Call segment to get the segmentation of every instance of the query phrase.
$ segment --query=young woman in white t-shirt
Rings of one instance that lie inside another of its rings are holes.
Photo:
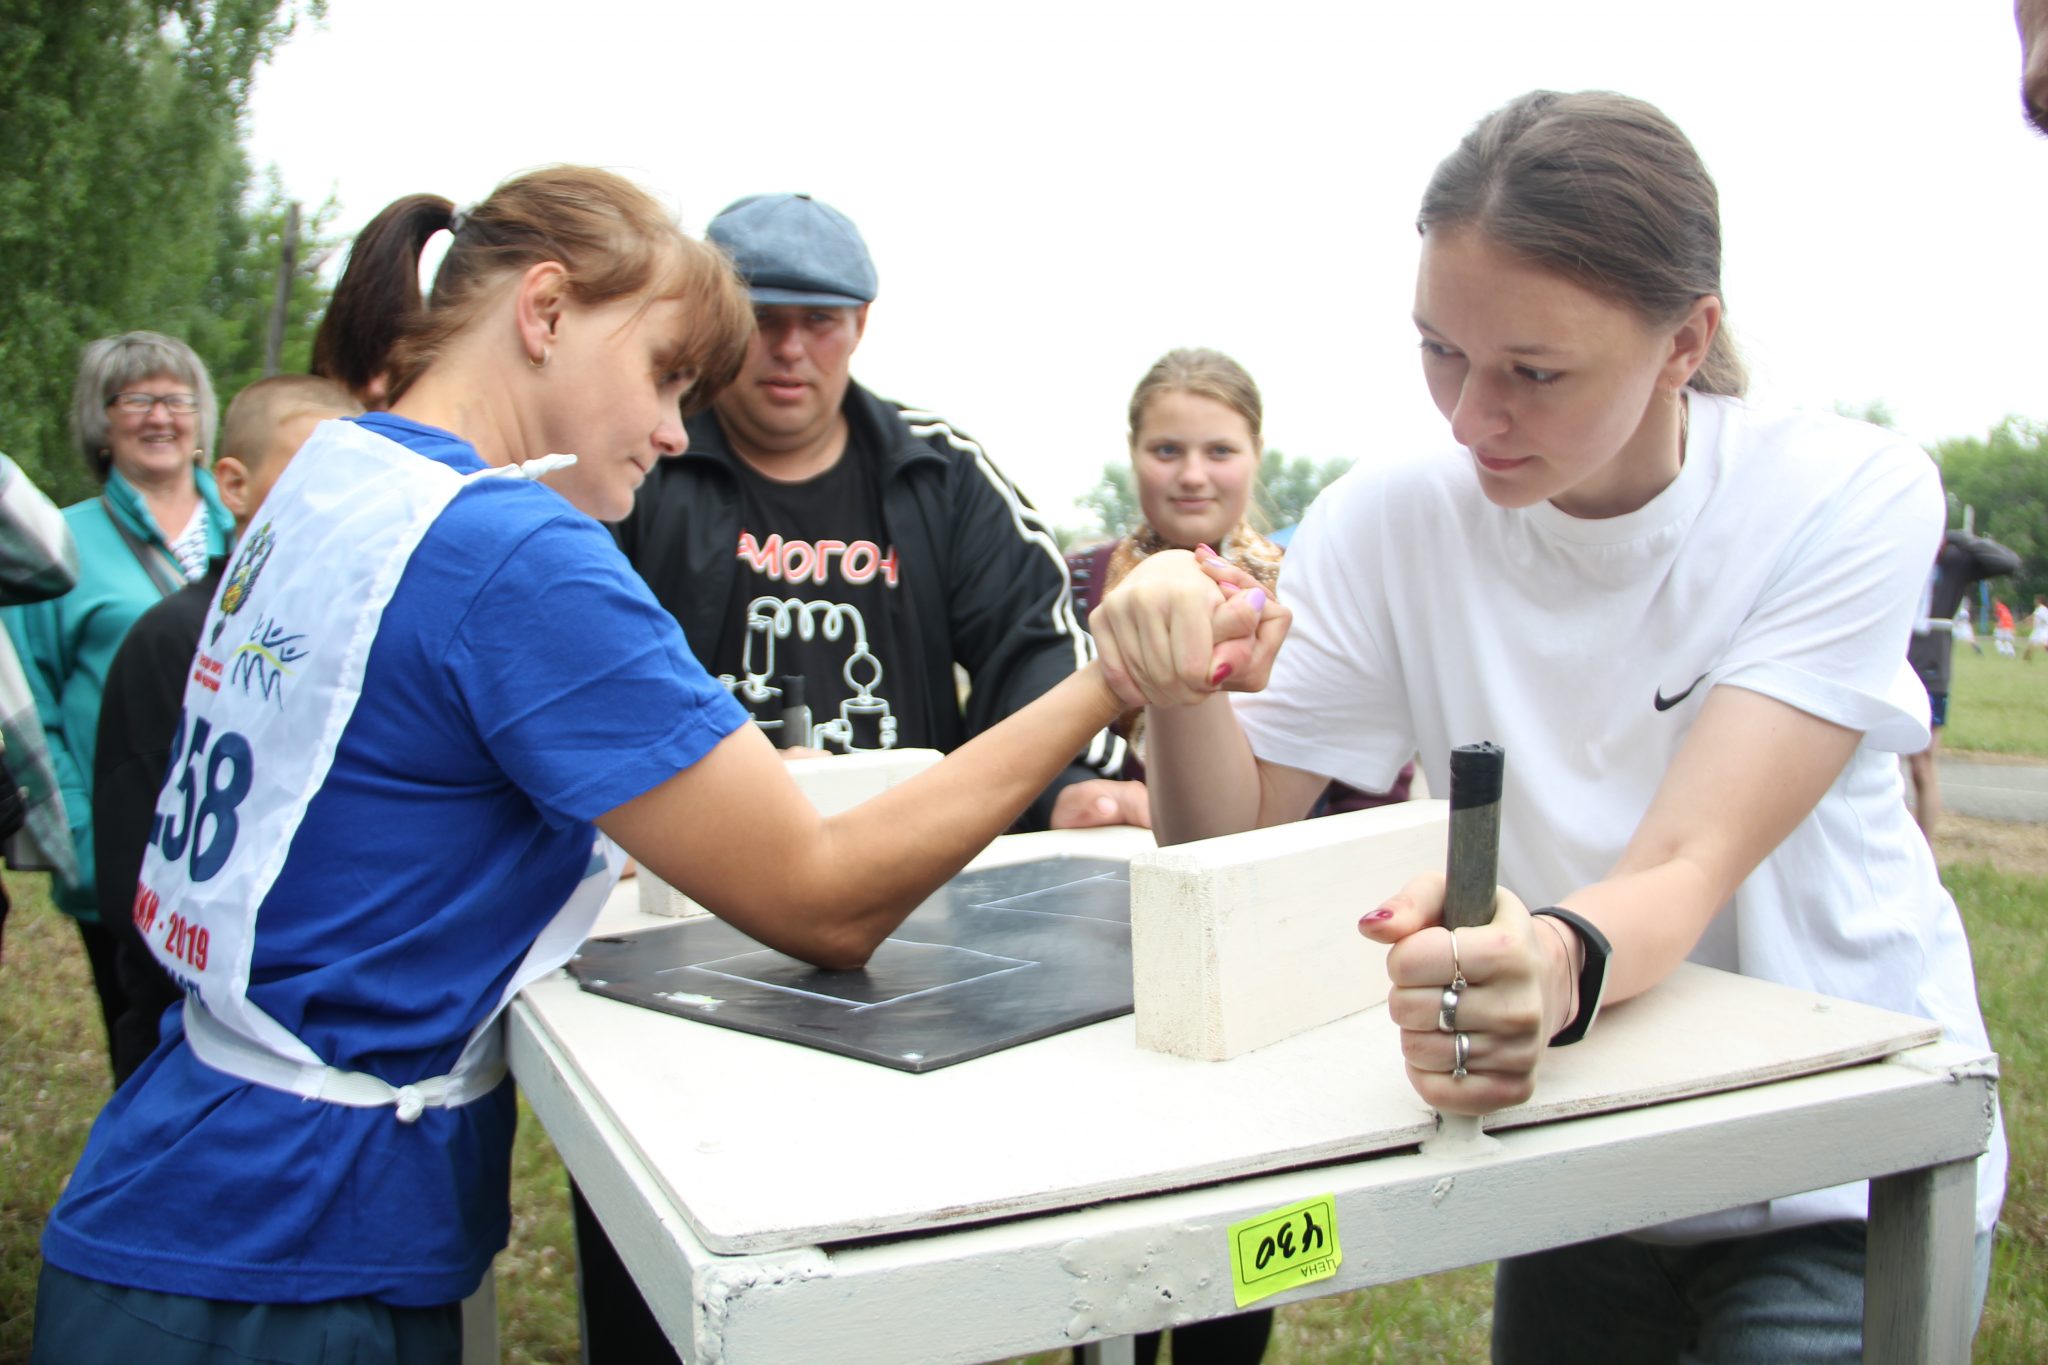
[[[1717,192],[1692,146],[1658,110],[1619,95],[1536,92],[1486,117],[1438,169],[1422,201],[1415,314],[1425,379],[1457,445],[1430,458],[1354,471],[1321,498],[1294,540],[1252,658],[1225,674],[1205,625],[1219,598],[1253,589],[1229,564],[1166,551],[1138,566],[1091,619],[1114,687],[1149,707],[1152,815],[1163,840],[1184,840],[1301,818],[1330,779],[1373,788],[1418,750],[1433,790],[1447,790],[1449,749],[1487,739],[1507,748],[1499,901],[1493,925],[1452,935],[1441,927],[1442,877],[1421,878],[1360,920],[1361,932],[1385,944],[1405,1068],[1421,1097],[1443,1111],[1486,1114],[1538,1090],[1545,1044],[1575,1041],[1591,1022],[1580,973],[1607,945],[1606,1001],[1648,991],[1687,959],[1932,1018],[1953,1038],[1985,1047],[1963,927],[1903,803],[1896,755],[1926,746],[1928,706],[1904,653],[1944,510],[1936,474],[1925,454],[1884,431],[1828,415],[1766,413],[1739,401],[1745,378],[1723,332]],[[1864,1193],[1851,1185],[1501,1263],[1494,1324],[1496,1360],[1853,1360],[1860,1358]],[[1980,1164],[1979,1229],[1988,1234],[2003,1191],[2003,1136]],[[1453,1030],[1442,1026],[1445,989],[1463,971]]]

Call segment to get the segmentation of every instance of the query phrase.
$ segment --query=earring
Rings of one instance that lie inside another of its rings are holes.
[[[544,347],[540,359],[536,360],[529,357],[529,365],[536,370],[544,369],[551,359],[551,348]]]

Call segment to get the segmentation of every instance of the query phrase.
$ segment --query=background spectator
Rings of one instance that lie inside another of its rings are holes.
[[[204,621],[227,559],[215,558],[205,575],[148,609],[132,626],[107,672],[98,725],[92,793],[96,883],[100,921],[116,939],[116,973],[124,1004],[109,1030],[117,1085],[123,1084],[156,1046],[162,1012],[183,995],[146,947],[132,920],[131,906],[154,814],[174,746],[184,693]],[[245,388],[230,405],[222,429],[222,450],[215,467],[222,499],[233,516],[237,541],[287,465],[319,421],[362,411],[341,382],[311,375],[267,377]]]
[[[1941,808],[1938,759],[1942,731],[1946,723],[1957,612],[1967,610],[1963,599],[1969,586],[1983,579],[2017,572],[2021,559],[2004,545],[1959,529],[1947,530],[1932,567],[1923,609],[1908,648],[1908,658],[1929,694],[1932,732],[1928,748],[1908,756],[1907,767],[1913,788],[1916,820],[1931,843]],[[1971,647],[1982,651],[1970,637]],[[1963,630],[1969,630],[1965,614]]]
[[[92,342],[83,351],[71,418],[79,451],[103,486],[99,496],[64,509],[64,517],[78,548],[79,584],[62,598],[0,612],[21,658],[69,820],[76,865],[54,877],[52,903],[78,921],[109,1035],[124,1005],[114,966],[114,941],[101,921],[93,880],[91,785],[99,708],[106,671],[130,626],[148,607],[204,573],[211,558],[225,552],[230,519],[204,461],[216,427],[217,407],[207,368],[185,343],[156,333],[139,331]]]

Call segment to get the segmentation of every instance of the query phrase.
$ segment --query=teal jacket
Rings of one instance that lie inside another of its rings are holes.
[[[77,547],[80,570],[77,586],[54,600],[0,610],[25,671],[65,805],[77,855],[76,877],[53,876],[52,898],[58,908],[86,923],[98,923],[91,830],[91,783],[103,682],[117,650],[135,619],[162,598],[162,591],[117,531],[113,517],[140,541],[168,556],[170,548],[148,513],[141,495],[116,472],[110,472],[102,496],[64,508],[64,516]],[[208,509],[210,556],[226,554],[233,523],[209,471],[196,468],[197,487]]]

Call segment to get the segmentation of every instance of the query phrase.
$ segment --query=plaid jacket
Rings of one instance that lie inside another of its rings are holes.
[[[25,828],[3,847],[8,865],[18,870],[49,870],[74,881],[78,871],[67,818],[44,733],[24,671],[9,636],[0,631],[0,736],[8,775],[25,790],[28,812]],[[9,458],[0,453],[0,606],[21,605],[55,598],[70,590],[79,577],[76,549],[63,515]]]

